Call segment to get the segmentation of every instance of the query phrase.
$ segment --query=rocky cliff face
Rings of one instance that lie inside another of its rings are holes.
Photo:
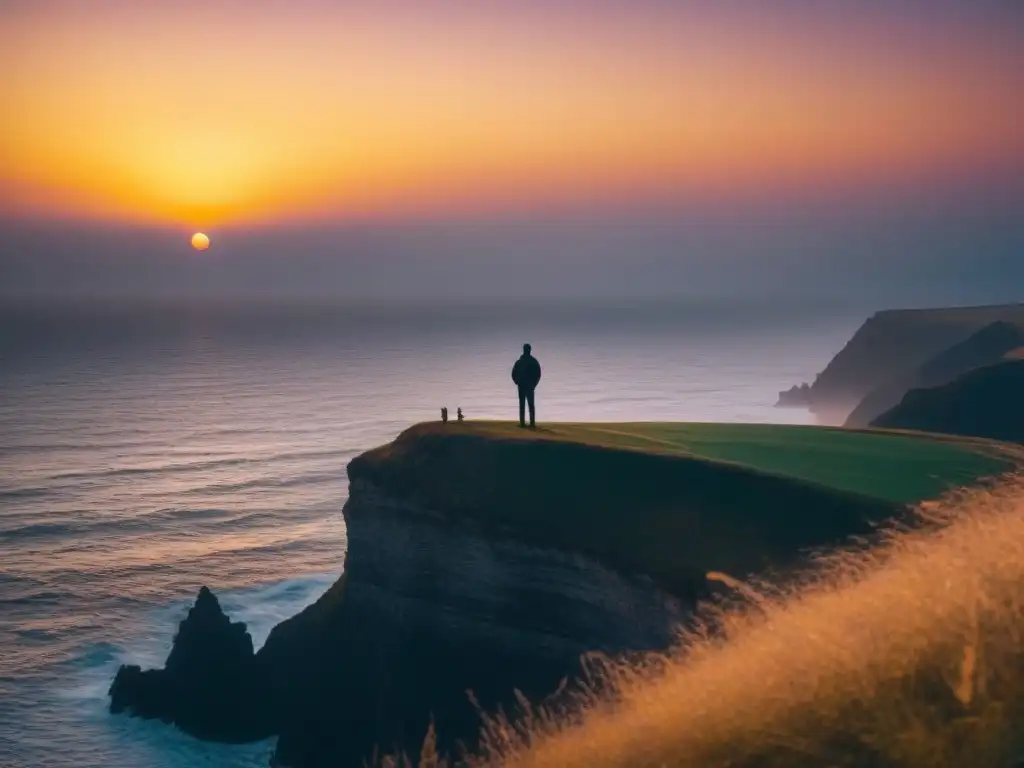
[[[553,693],[565,677],[579,674],[581,654],[594,650],[610,653],[667,647],[688,606],[642,578],[616,574],[589,558],[531,546],[445,522],[435,511],[404,503],[367,484],[355,481],[345,510],[349,541],[344,590],[336,606],[326,611],[317,605],[275,629],[259,657],[270,670],[278,697],[292,703],[282,715],[277,760],[288,766],[357,765],[377,748],[417,753],[433,717],[442,750],[455,751],[459,740],[472,745],[482,726],[477,707],[489,712],[514,710],[516,689],[535,702]]]

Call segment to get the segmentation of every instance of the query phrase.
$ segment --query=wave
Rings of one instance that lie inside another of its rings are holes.
[[[0,456],[14,456],[27,453],[38,453],[49,454],[54,452],[71,451],[94,452],[98,450],[135,450],[147,448],[158,448],[166,444],[156,440],[111,442],[107,443],[97,440],[76,442],[72,441],[21,443],[13,445],[0,445]]]
[[[0,530],[0,541],[7,540],[13,540],[21,538],[54,536],[61,537],[81,530],[79,526],[62,523],[32,523],[14,528],[4,530]]]
[[[231,483],[214,483],[181,491],[181,495],[194,495],[212,492],[219,493],[259,489],[277,489],[316,485],[330,483],[347,483],[347,477],[344,472],[332,472],[307,473],[284,478],[262,477]]]
[[[30,523],[0,531],[0,541],[11,541],[32,538],[78,538],[108,532],[124,534],[151,530],[155,533],[162,522],[187,523],[203,520],[216,521],[226,518],[242,521],[256,513],[249,512],[238,514],[215,508],[174,509],[170,508],[154,512],[115,518],[84,517],[88,513],[80,512],[71,520],[56,522]],[[273,515],[272,511],[266,511],[266,515]]]
[[[356,452],[352,450],[333,450],[300,451],[277,453],[262,457],[247,456],[216,459],[205,461],[171,464],[149,467],[124,467],[105,470],[68,472],[51,475],[49,479],[54,480],[115,478],[128,476],[169,475],[234,467],[271,464],[283,461],[336,458],[344,460],[353,457]]]
[[[54,489],[43,486],[26,486],[6,489],[0,489],[0,500],[10,500],[36,498],[43,497],[51,493]]]
[[[55,591],[49,591],[45,590],[34,592],[30,591],[17,595],[0,598],[0,605],[8,607],[25,606],[32,605],[36,606],[47,604],[58,606],[66,599],[66,595]]]
[[[310,574],[256,587],[239,590],[224,590],[218,595],[224,609],[233,619],[245,621],[257,649],[263,645],[272,628],[282,621],[293,616],[320,597],[341,575],[336,572]]]
[[[129,537],[135,534],[151,534],[161,536],[172,536],[185,530],[192,536],[208,534],[217,535],[238,530],[254,531],[263,528],[279,528],[282,523],[282,509],[275,507],[247,508],[239,510],[200,507],[202,508],[167,508],[148,513],[141,513],[126,517],[86,517],[84,511],[73,518],[54,522],[28,523],[0,530],[0,542],[9,542],[23,545],[32,540],[66,540],[81,543],[85,540],[110,535]],[[288,527],[303,523],[323,519],[324,513],[320,510],[297,510],[289,512]]]

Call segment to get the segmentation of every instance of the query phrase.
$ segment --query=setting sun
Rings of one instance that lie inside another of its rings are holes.
[[[191,239],[191,244],[194,249],[198,251],[203,251],[209,248],[210,244],[210,240],[208,236],[201,232],[196,232]]]

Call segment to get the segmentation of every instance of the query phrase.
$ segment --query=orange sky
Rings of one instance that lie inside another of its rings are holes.
[[[1024,167],[1024,48],[1017,30],[989,19],[966,25],[817,16],[682,12],[654,2],[537,5],[380,2],[368,10],[337,10],[343,3],[130,2],[41,2],[15,2],[0,13],[0,104],[4,117],[0,150],[0,209],[9,215],[41,214],[201,226],[325,215],[341,217],[445,206],[496,205],[515,198],[543,201],[602,193],[629,195],[645,190],[771,189],[801,183],[823,184]]]

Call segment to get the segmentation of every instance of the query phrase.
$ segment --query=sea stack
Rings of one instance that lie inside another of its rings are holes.
[[[252,638],[243,622],[232,622],[224,613],[216,596],[204,585],[186,618],[181,621],[164,669],[142,671],[138,665],[122,665],[109,690],[111,712],[118,713],[124,711],[145,718],[157,718],[176,725],[196,737],[231,742],[249,741],[262,736],[268,730],[267,717],[263,710],[266,699],[257,678]]]

